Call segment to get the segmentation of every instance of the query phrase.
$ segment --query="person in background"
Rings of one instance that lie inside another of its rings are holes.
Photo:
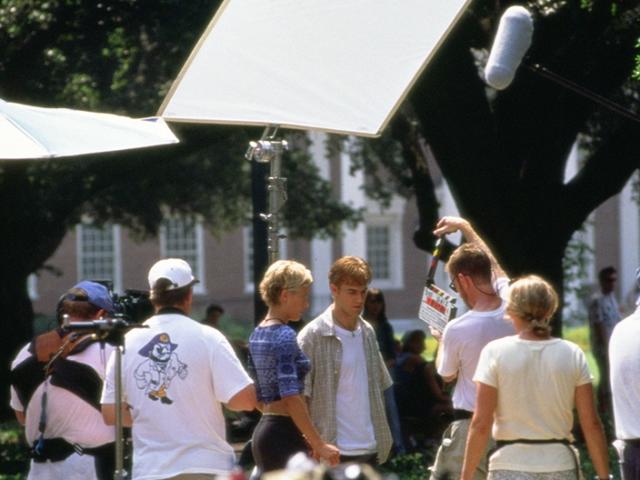
[[[367,291],[364,308],[362,315],[364,320],[368,321],[374,328],[379,348],[386,365],[391,372],[396,360],[396,343],[393,328],[386,315],[386,302],[382,291],[377,288],[369,288]],[[385,406],[390,429],[392,433],[395,453],[400,455],[406,453],[397,404],[393,389],[391,388],[384,391],[385,399]]]
[[[616,439],[615,444],[619,455],[621,478],[625,480],[640,480],[640,350],[639,346],[640,332],[640,305],[633,314],[621,321],[614,327],[609,344],[610,379],[615,427]],[[640,287],[640,268],[636,272],[636,283]]]
[[[558,306],[558,295],[547,282],[538,276],[530,275],[516,281],[510,288],[506,310],[518,334],[490,342],[482,351],[474,379],[477,384],[476,406],[469,431],[461,479],[471,480],[478,464],[484,455],[492,430],[497,446],[490,457],[489,480],[529,479],[534,480],[579,480],[580,466],[572,444],[573,411],[575,407],[598,480],[609,479],[608,454],[604,432],[594,404],[592,382],[585,355],[576,344],[550,336],[550,322]]]
[[[203,324],[208,325],[215,328],[219,328],[219,321],[224,313],[224,309],[220,305],[216,304],[210,304],[206,310],[205,317],[202,321]]]
[[[621,319],[620,308],[615,296],[615,289],[617,281],[617,272],[614,267],[610,266],[601,269],[598,276],[600,291],[593,297],[589,306],[589,321],[591,349],[600,374],[600,379],[598,389],[598,406],[601,413],[611,413],[611,396],[609,380],[609,369],[608,346],[610,337],[615,326]]]
[[[402,340],[402,352],[398,355],[394,371],[395,391],[398,408],[401,418],[410,418],[417,421],[426,426],[439,423],[443,415],[453,415],[453,409],[450,397],[443,390],[432,363],[426,361],[422,355],[425,350],[426,333],[420,329],[406,332]]]
[[[373,275],[368,265],[361,257],[345,256],[334,262],[329,272],[329,281],[333,302],[323,313],[303,328],[298,336],[298,343],[311,361],[311,370],[305,381],[305,394],[309,399],[311,417],[322,438],[340,449],[340,462],[368,463],[373,466],[385,462],[393,444],[385,410],[384,391],[392,387],[392,380],[380,353],[373,327],[361,317],[367,289]]]
[[[379,288],[369,288],[367,292],[362,317],[372,325],[375,331],[379,348],[383,358],[388,367],[392,369],[396,357],[393,328],[386,315],[386,305],[383,293]]]
[[[268,309],[266,316],[255,329],[249,338],[250,364],[249,369],[255,379],[258,399],[263,405],[262,411],[263,415],[253,433],[252,450],[256,465],[261,474],[275,470],[284,469],[290,457],[299,452],[311,451],[314,457],[335,466],[340,458],[338,449],[322,440],[311,420],[304,396],[304,379],[310,368],[309,359],[300,349],[296,340],[296,332],[287,324],[299,321],[309,305],[308,297],[312,278],[311,272],[303,265],[295,261],[278,260],[269,267],[260,284],[260,294]]]

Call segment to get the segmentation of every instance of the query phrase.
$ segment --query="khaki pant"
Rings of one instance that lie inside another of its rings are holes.
[[[461,474],[464,457],[467,435],[471,419],[465,419],[452,422],[443,434],[442,442],[437,452],[434,465],[430,467],[431,473],[430,480],[458,480]],[[489,450],[495,446],[493,439],[488,446],[483,459],[478,466],[474,475],[474,480],[483,480],[487,479],[488,467],[487,454]]]

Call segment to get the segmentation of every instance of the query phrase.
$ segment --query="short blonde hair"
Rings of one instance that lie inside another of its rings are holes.
[[[367,286],[370,282],[372,277],[372,273],[370,268],[366,261],[359,257],[355,256],[345,256],[335,261],[328,274],[329,283],[338,287],[345,283],[350,283],[361,284]]]
[[[287,290],[297,290],[301,288],[307,287],[313,282],[313,278],[309,269],[299,262],[288,260],[278,260],[269,266],[259,286],[259,289],[262,300],[269,306],[278,305],[282,291]]]
[[[540,277],[535,275],[528,275],[518,280],[510,286],[507,305],[506,309],[508,314],[524,321],[530,323],[530,330],[538,336],[543,337],[549,334],[550,330],[549,324],[559,305],[559,299],[557,294],[553,288],[547,281]]]

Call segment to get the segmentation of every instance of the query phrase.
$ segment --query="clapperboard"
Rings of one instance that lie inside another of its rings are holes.
[[[440,248],[442,241],[441,236],[436,243],[431,262],[419,310],[419,318],[426,323],[430,327],[442,333],[448,321],[455,317],[457,311],[456,298],[450,295],[435,284],[434,277],[440,254]]]

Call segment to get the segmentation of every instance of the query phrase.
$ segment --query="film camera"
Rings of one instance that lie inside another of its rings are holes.
[[[109,280],[92,280],[90,281],[104,285],[107,289],[114,305],[115,314],[113,318],[123,320],[128,324],[137,324],[142,322],[153,315],[154,309],[149,299],[149,293],[144,290],[126,289],[122,295],[113,291],[113,282]],[[58,324],[62,324],[61,307],[63,298],[61,298],[57,307]]]
[[[141,323],[153,315],[153,306],[149,298],[149,293],[145,290],[135,290],[131,289],[127,290],[121,295],[113,291],[113,282],[110,280],[90,280],[105,286],[109,292],[115,311],[113,317],[132,324]],[[56,316],[59,324],[62,324],[62,312],[61,310],[64,294],[58,302],[56,309]]]
[[[147,291],[130,289],[125,290],[124,294],[120,295],[112,291],[108,284],[107,286],[111,295],[117,315],[123,318],[129,323],[140,323],[153,315],[154,311],[153,307],[149,299],[149,294]]]
[[[121,319],[130,324],[137,324],[142,322],[152,316],[154,312],[154,308],[149,299],[149,292],[145,290],[127,289],[121,294],[114,292],[113,281],[109,280],[90,280],[103,285],[108,289],[108,291],[113,303],[115,312],[114,318]]]
[[[108,291],[114,306],[114,314],[109,318],[102,318],[95,320],[70,322],[68,315],[62,315],[61,307],[64,297],[60,300],[57,311],[59,324],[63,331],[70,331],[92,333],[101,341],[115,345],[123,345],[123,338],[125,333],[132,328],[144,328],[143,321],[153,315],[154,309],[149,299],[149,295],[147,291],[128,289],[121,295],[113,291],[113,282],[104,280],[91,280],[94,282],[104,285]]]

